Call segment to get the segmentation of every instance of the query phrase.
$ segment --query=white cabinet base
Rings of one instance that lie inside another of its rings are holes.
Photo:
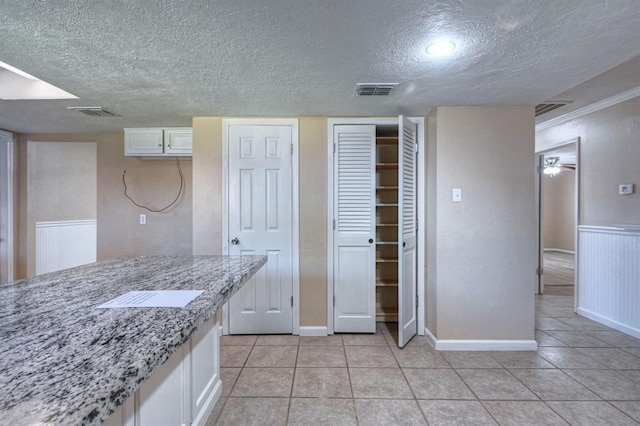
[[[144,382],[131,398],[105,421],[104,426],[156,426],[205,425],[223,391],[220,376],[220,357],[219,313],[197,329],[195,334]]]

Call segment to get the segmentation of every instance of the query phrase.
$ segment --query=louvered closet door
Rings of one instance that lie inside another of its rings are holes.
[[[398,128],[399,134],[399,206],[398,210],[399,238],[399,264],[398,271],[399,275],[398,286],[398,320],[399,336],[398,343],[401,348],[417,333],[417,296],[416,276],[417,254],[416,248],[417,236],[416,167],[417,151],[417,133],[416,124],[400,115]]]
[[[334,318],[334,331],[339,332],[375,332],[375,203],[375,125],[340,125],[334,127],[334,142],[336,146],[334,157],[334,217],[335,221],[334,240],[334,293],[335,297]]]

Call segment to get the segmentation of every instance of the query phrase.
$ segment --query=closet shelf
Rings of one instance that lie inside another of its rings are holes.
[[[377,306],[376,309],[376,320],[379,322],[396,322],[398,319],[398,313],[397,308]]]
[[[398,227],[398,226],[397,222],[396,224],[383,224],[380,223],[376,224],[376,227]]]
[[[398,242],[396,241],[380,241],[375,243],[377,244],[375,245],[398,245]]]
[[[398,258],[377,258],[376,261],[378,263],[398,263]]]
[[[397,146],[398,144],[398,137],[396,136],[380,136],[376,137],[376,145],[379,146],[389,145],[393,145]]]
[[[382,279],[378,279],[376,282],[376,287],[396,287],[398,286],[398,282],[394,280]]]
[[[380,203],[376,204],[376,207],[397,207],[400,205],[397,203]]]
[[[398,169],[398,163],[376,163],[376,168],[379,169]]]
[[[397,191],[398,190],[398,186],[397,185],[395,186],[380,186],[376,187],[376,190],[382,191],[385,190],[393,190]]]

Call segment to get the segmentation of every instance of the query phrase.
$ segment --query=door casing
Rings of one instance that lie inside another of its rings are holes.
[[[372,118],[331,118],[327,119],[328,151],[327,164],[328,170],[327,179],[327,330],[328,334],[334,334],[334,308],[333,304],[334,290],[334,248],[333,226],[334,196],[333,192],[334,184],[334,170],[333,159],[334,153],[333,126],[338,125],[346,125],[350,124],[359,125],[398,125],[398,117]],[[426,183],[425,176],[425,130],[424,117],[407,117],[417,125],[418,154],[417,159],[418,168],[417,172],[418,238],[417,280],[418,310],[418,335],[425,335],[425,316],[424,305],[425,295],[424,291],[425,275],[425,235],[424,228],[426,224],[425,215],[425,187]]]
[[[229,170],[229,128],[234,125],[251,126],[290,126],[292,130],[292,143],[293,147],[291,172],[292,176],[291,184],[292,204],[292,270],[293,296],[294,300],[293,307],[293,335],[299,334],[300,323],[299,318],[299,297],[300,292],[299,287],[300,280],[299,265],[299,159],[299,126],[298,119],[223,119],[222,157],[223,161],[222,176],[223,193],[222,206],[222,254],[229,254],[229,231],[228,227],[229,201],[229,180],[228,176]],[[223,334],[229,334],[230,311],[227,302],[223,307]]]
[[[7,224],[6,235],[0,235],[0,239],[4,239],[3,244],[6,248],[6,259],[2,260],[6,263],[6,274],[3,270],[2,274],[6,277],[7,282],[11,282],[15,279],[14,266],[14,185],[15,179],[14,156],[14,145],[13,134],[0,130],[0,150],[3,150],[6,157],[6,163],[2,168],[6,174],[0,181],[0,184],[5,185],[4,191],[6,191],[6,205],[0,206],[1,209],[6,209],[6,220]]]

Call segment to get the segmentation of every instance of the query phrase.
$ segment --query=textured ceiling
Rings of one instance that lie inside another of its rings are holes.
[[[18,132],[114,132],[128,126],[190,125],[192,116],[361,116],[406,114],[423,115],[436,105],[538,104],[640,55],[640,8],[637,0],[451,0],[443,1],[413,0],[239,0],[161,1],[111,0],[75,1],[49,0],[0,0],[0,59],[81,98],[73,101],[0,101],[0,128]],[[354,85],[359,82],[400,82],[397,92],[389,98],[353,97]],[[441,37],[453,39],[459,48],[447,59],[431,58],[423,52],[427,43]],[[67,106],[101,106],[123,117],[119,118],[93,118],[65,110]]]

